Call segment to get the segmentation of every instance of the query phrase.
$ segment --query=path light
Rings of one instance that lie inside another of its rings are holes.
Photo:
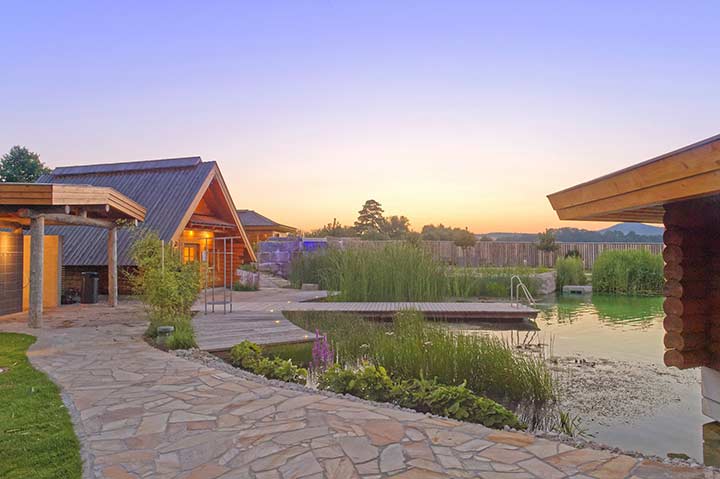
[[[278,324],[280,323],[280,320],[275,320],[275,323]]]
[[[157,337],[158,341],[160,344],[164,344],[168,337],[168,336],[174,332],[174,326],[169,325],[165,325],[163,326],[159,326],[157,329],[158,336]]]

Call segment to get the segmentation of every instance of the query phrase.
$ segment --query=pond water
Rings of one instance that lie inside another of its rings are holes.
[[[670,453],[685,454],[701,462],[705,454],[708,463],[720,455],[718,451],[703,450],[703,427],[710,420],[701,414],[701,396],[699,370],[681,371],[664,367],[662,298],[634,298],[597,296],[549,296],[538,301],[539,316],[536,321],[539,332],[515,331],[494,332],[512,340],[518,347],[539,348],[549,357],[556,358],[552,361],[561,387],[561,403],[563,408],[579,416],[588,435],[595,441],[663,457]],[[483,326],[460,323],[451,327],[478,334]]]

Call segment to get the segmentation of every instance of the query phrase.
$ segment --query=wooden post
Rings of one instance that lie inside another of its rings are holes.
[[[30,270],[29,315],[28,325],[32,328],[40,328],[43,324],[43,290],[44,260],[44,234],[45,218],[42,216],[38,216],[31,219],[31,247]]]
[[[108,229],[108,299],[110,307],[116,307],[118,304],[118,282],[117,259],[117,227]]]

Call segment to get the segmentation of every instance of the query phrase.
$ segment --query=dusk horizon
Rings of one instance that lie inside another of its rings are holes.
[[[237,207],[253,209],[280,222],[309,231],[336,220],[350,226],[365,200],[375,198],[388,214],[407,215],[414,229],[439,223],[480,233],[494,231],[536,232],[564,226],[597,230],[612,223],[560,221],[546,200],[548,194],[717,134],[715,114],[720,101],[713,93],[719,67],[709,60],[718,49],[713,22],[720,10],[712,1],[686,5],[651,2],[643,9],[616,1],[599,6],[569,2],[496,4],[374,3],[336,5],[280,2],[262,6],[219,3],[198,8],[189,4],[145,5],[128,8],[90,4],[13,5],[7,8],[2,57],[6,67],[0,97],[8,112],[0,129],[0,151],[19,144],[37,152],[48,167],[121,162],[197,155],[218,162]]]

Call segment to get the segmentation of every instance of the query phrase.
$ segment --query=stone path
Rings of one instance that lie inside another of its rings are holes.
[[[140,338],[144,327],[138,308],[126,306],[119,312],[98,305],[91,307],[68,307],[47,313],[47,329],[29,331],[39,337],[29,354],[34,365],[47,373],[62,387],[83,447],[87,477],[181,479],[397,478],[402,479],[469,478],[497,479],[626,478],[696,478],[719,479],[710,471],[664,465],[602,451],[575,448],[524,434],[496,431],[481,426],[445,420],[344,399],[289,390],[243,379],[154,349]],[[22,322],[0,321],[0,330],[28,332]]]

